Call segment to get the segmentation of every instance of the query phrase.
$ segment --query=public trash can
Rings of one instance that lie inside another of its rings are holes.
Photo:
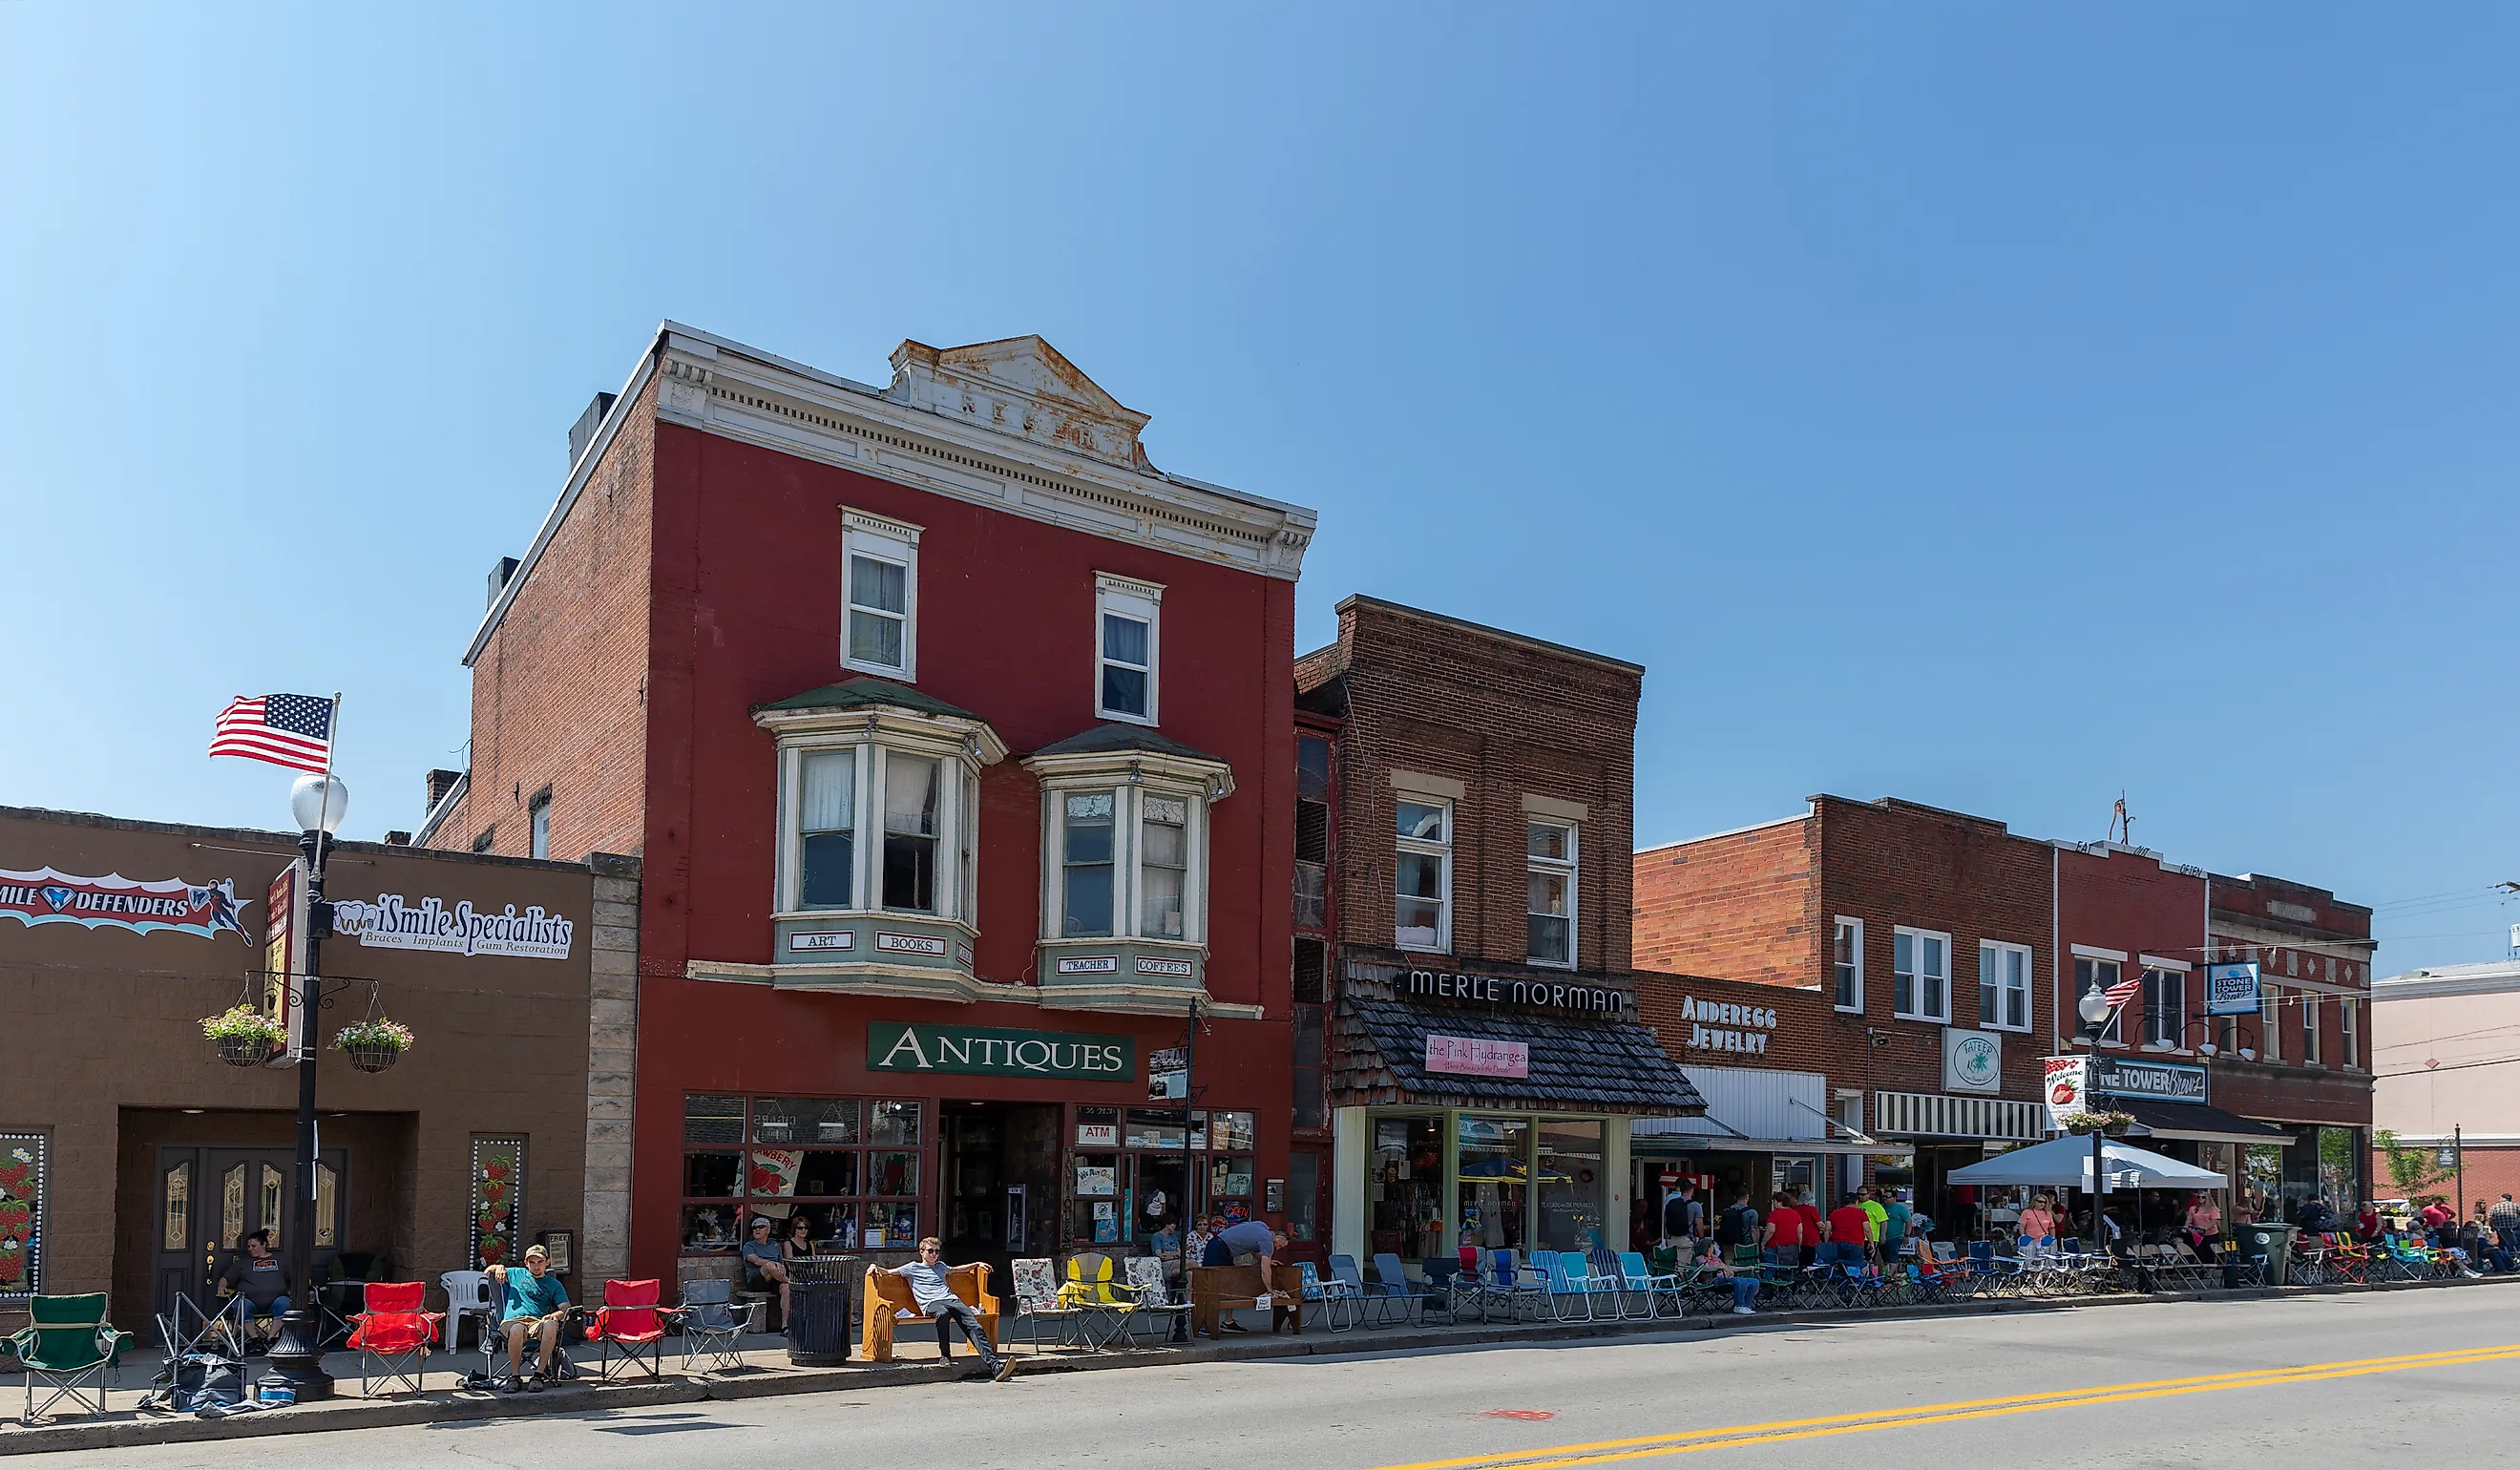
[[[817,1256],[792,1259],[788,1264],[789,1285],[787,1328],[788,1357],[798,1366],[823,1366],[842,1364],[849,1357],[853,1274],[860,1267],[861,1258],[852,1256]]]
[[[2267,1263],[2263,1278],[2256,1284],[2282,1285],[2287,1283],[2290,1248],[2297,1229],[2294,1225],[2278,1223],[2243,1223],[2236,1226],[2239,1248],[2238,1253],[2246,1264],[2250,1258],[2264,1257]]]

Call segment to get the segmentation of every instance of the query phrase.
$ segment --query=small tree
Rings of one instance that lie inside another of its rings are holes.
[[[2452,1171],[2440,1168],[2432,1151],[2403,1144],[2395,1131],[2382,1129],[2373,1133],[2374,1144],[2380,1151],[2394,1186],[2401,1196],[2418,1202],[2421,1191],[2452,1177]]]

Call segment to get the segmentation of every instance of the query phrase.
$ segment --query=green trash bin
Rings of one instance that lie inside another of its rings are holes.
[[[2235,1228],[2238,1241],[2238,1253],[2244,1263],[2263,1256],[2268,1264],[2259,1285],[2281,1285],[2287,1283],[2290,1250],[2298,1228],[2285,1223],[2240,1223]]]

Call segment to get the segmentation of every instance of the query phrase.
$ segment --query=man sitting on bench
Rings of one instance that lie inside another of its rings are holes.
[[[1288,1244],[1288,1235],[1254,1218],[1230,1226],[1210,1236],[1200,1263],[1204,1267],[1225,1267],[1237,1265],[1240,1256],[1255,1256],[1265,1288],[1274,1290],[1276,1258]],[[1230,1316],[1222,1316],[1218,1325],[1225,1332],[1243,1333],[1249,1330]]]
[[[986,1376],[1001,1383],[1013,1375],[1016,1360],[1011,1356],[1002,1358],[994,1351],[976,1311],[954,1294],[948,1268],[941,1263],[942,1241],[933,1235],[919,1242],[919,1260],[897,1269],[875,1267],[908,1282],[919,1310],[935,1319],[940,1352],[940,1362],[951,1362],[951,1328],[959,1328],[980,1359]]]
[[[538,1393],[558,1376],[560,1329],[571,1308],[561,1280],[548,1274],[548,1253],[539,1243],[525,1250],[523,1271],[501,1265],[490,1265],[485,1272],[506,1290],[500,1317],[507,1341],[510,1373],[501,1391]],[[523,1344],[529,1334],[538,1336],[540,1346],[538,1373],[526,1380],[522,1370]]]

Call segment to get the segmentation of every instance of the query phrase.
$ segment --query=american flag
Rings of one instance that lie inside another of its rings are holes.
[[[328,697],[279,693],[260,696],[238,696],[219,715],[208,753],[212,756],[238,756],[317,774],[328,772],[336,701]]]
[[[2140,976],[2124,980],[2118,984],[2103,990],[2102,995],[2113,1010],[2124,1006],[2140,996],[2143,986]]]

